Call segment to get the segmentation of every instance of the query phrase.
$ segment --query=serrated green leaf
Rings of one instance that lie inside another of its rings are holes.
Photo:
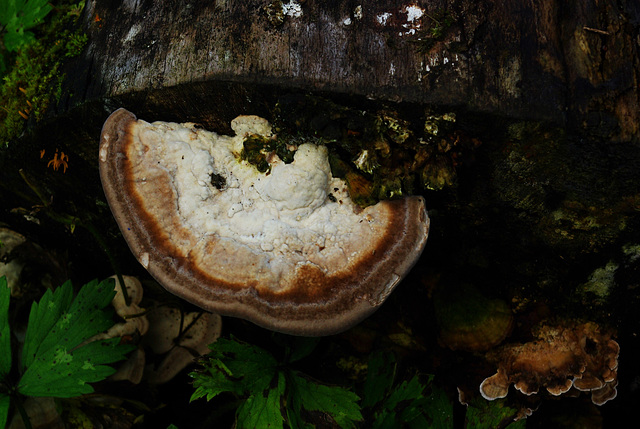
[[[88,342],[91,337],[110,328],[113,324],[110,311],[104,310],[115,294],[112,280],[100,282],[93,281],[82,287],[73,301],[69,305],[69,296],[72,292],[72,285],[68,282],[52,293],[47,292],[37,304],[32,305],[24,347],[29,353],[23,357],[25,371],[18,384],[18,392],[28,396],[72,397],[92,392],[93,388],[88,383],[100,381],[113,373],[114,369],[105,365],[124,359],[126,354],[135,347],[121,344],[119,338]]]
[[[373,425],[373,429],[390,429],[407,424],[421,414],[420,407],[424,398],[423,393],[425,386],[419,380],[417,375],[410,380],[402,383],[389,393],[388,397],[383,401],[381,410],[376,414],[376,418]]]
[[[429,376],[425,382],[420,381],[420,376],[416,375],[410,380],[402,383],[390,392],[382,404],[382,408],[378,411],[373,425],[373,429],[390,429],[403,426],[415,428],[428,427],[449,428],[453,426],[453,406],[444,392],[431,384],[433,377]],[[424,395],[425,389],[429,384],[431,392],[428,396]]]
[[[10,301],[10,290],[7,283],[6,277],[2,276],[0,279],[0,378],[9,373],[11,369],[12,362],[10,329],[8,316]],[[4,427],[1,424],[0,427]]]
[[[294,385],[295,391],[299,396],[301,406],[308,411],[319,411],[329,414],[341,428],[355,428],[355,421],[361,421],[362,417],[358,403],[359,397],[354,393],[342,387],[322,385],[308,380],[296,374],[291,378]]]
[[[277,381],[275,385],[248,397],[244,403],[239,408],[237,414],[237,425],[240,429],[269,428],[278,429],[283,428],[283,424],[284,420],[281,411],[280,403],[285,391],[285,379],[284,374],[280,372],[277,377]]]
[[[506,427],[509,429],[524,429],[526,426],[526,419],[515,421],[513,420],[519,411],[506,405],[506,400],[487,401],[482,398],[477,398],[468,406],[465,418],[467,423],[467,427],[471,427],[479,429],[487,429],[497,427]]]
[[[0,25],[7,25],[11,19],[17,15],[17,11],[16,0],[4,0],[0,2]]]
[[[302,407],[300,399],[300,396],[297,391],[298,387],[295,382],[291,380],[293,373],[289,370],[286,375],[288,381],[286,403],[287,406],[284,409],[288,426],[293,429],[306,429],[309,427],[313,428],[313,426],[305,424],[300,414]]]
[[[425,387],[420,381],[417,375],[410,380],[402,383],[391,392],[384,404],[384,408],[395,412],[399,412],[398,405],[403,402],[413,401],[422,398]]]
[[[420,404],[416,404],[416,409],[420,410],[431,426],[441,428],[453,428],[453,405],[443,390],[431,384],[431,392]],[[411,421],[419,415],[411,407],[407,407],[402,417],[407,421]],[[415,413],[412,415],[408,413]]]
[[[73,289],[70,282],[66,282],[54,291],[47,290],[38,303],[32,303],[22,354],[22,369],[32,364],[36,357],[38,350],[44,339],[50,332],[62,314],[68,311],[73,299]]]
[[[3,39],[5,47],[8,51],[15,51],[21,46],[32,42],[35,38],[34,34],[28,30],[41,23],[44,18],[52,9],[47,0],[2,0],[0,3],[0,24],[6,32]]]
[[[387,350],[380,350],[372,354],[368,361],[367,376],[365,381],[362,407],[372,407],[383,400],[391,388],[395,378],[396,366],[396,362],[394,354]]]
[[[4,36],[4,44],[6,48],[9,52],[14,52],[18,50],[21,46],[29,44],[35,40],[35,35],[30,31],[26,31],[22,28],[11,27],[7,27],[7,31]]]
[[[8,395],[0,393],[0,427],[5,429],[10,407],[10,398]]]
[[[305,429],[313,427],[303,421],[300,414],[301,409],[326,413],[342,428],[354,428],[356,421],[362,420],[358,403],[358,396],[346,389],[322,385],[307,380],[291,370],[279,368],[278,363],[271,354],[258,347],[232,339],[221,339],[210,345],[211,352],[202,362],[203,370],[191,373],[196,390],[192,396],[191,400],[204,397],[210,399],[222,392],[230,392],[246,398],[237,410],[237,423],[239,428],[282,428],[285,420],[283,415],[285,411],[288,426],[297,429]],[[291,353],[284,361],[294,356],[303,356],[311,350],[313,342],[304,342],[300,353]]]
[[[22,25],[26,28],[31,28],[41,22],[44,17],[53,9],[48,3],[49,0],[26,0],[22,9],[22,15],[19,11],[18,15],[21,19]]]
[[[259,347],[231,339],[221,338],[209,346],[211,350],[203,362],[204,372],[194,372],[189,375],[194,379],[193,385],[196,389],[191,398],[192,401],[199,398],[205,397],[209,400],[223,392],[232,392],[241,396],[261,392],[267,388],[276,375],[277,362],[271,354]]]
[[[0,24],[5,26],[14,25],[20,25],[27,29],[37,25],[52,9],[47,0],[3,0],[0,4]]]

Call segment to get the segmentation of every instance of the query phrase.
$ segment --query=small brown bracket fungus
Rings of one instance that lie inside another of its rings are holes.
[[[594,322],[570,323],[559,326],[541,326],[536,333],[536,340],[528,343],[508,345],[501,348],[491,356],[491,360],[497,361],[498,365],[497,373],[483,381],[480,386],[480,392],[485,399],[490,400],[507,397],[509,386],[513,383],[515,388],[526,395],[537,394],[542,387],[551,395],[559,396],[574,388],[580,391],[590,391],[593,404],[600,405],[616,397],[616,393],[619,346],[611,337],[611,333],[603,332]]]
[[[156,122],[152,124],[139,120],[130,112],[121,109],[114,112],[104,124],[99,151],[101,181],[110,207],[131,250],[143,266],[169,291],[206,310],[249,320],[266,328],[291,334],[315,336],[340,332],[356,324],[377,309],[418,259],[426,241],[429,223],[423,198],[414,197],[382,202],[362,210],[351,202],[343,180],[332,177],[325,146],[300,144],[291,163],[284,163],[275,153],[265,156],[270,168],[263,174],[241,157],[244,139],[250,135],[270,137],[271,129],[267,121],[255,116],[240,116],[231,122],[235,137],[218,135],[189,124]]]

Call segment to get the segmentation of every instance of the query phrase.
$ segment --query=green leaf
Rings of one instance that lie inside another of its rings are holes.
[[[16,0],[3,0],[0,4],[0,25],[7,25],[10,19],[16,15],[17,9],[16,4]]]
[[[482,398],[477,398],[473,401],[468,406],[465,418],[467,427],[471,427],[479,429],[486,429],[498,427],[505,427],[509,429],[525,429],[527,420],[523,419],[517,421],[513,421],[519,411],[506,405],[506,400],[487,401]]]
[[[194,379],[193,385],[196,389],[190,400],[206,397],[208,401],[222,392],[230,392],[243,396],[265,390],[276,376],[276,370],[277,362],[272,355],[259,347],[231,339],[221,338],[209,346],[211,350],[210,354],[203,360],[204,372],[194,372],[189,375]]]
[[[195,390],[191,400],[204,397],[209,400],[223,392],[231,392],[246,399],[237,410],[237,425],[241,428],[282,428],[285,421],[283,415],[285,411],[288,426],[295,429],[305,429],[313,427],[304,422],[300,414],[301,409],[326,413],[342,428],[355,428],[354,422],[362,420],[358,403],[358,396],[346,389],[322,385],[308,380],[289,369],[281,369],[276,359],[269,353],[259,347],[235,340],[222,338],[210,345],[211,352],[202,362],[203,370],[191,373]],[[285,362],[293,357],[298,358],[309,353],[317,341],[294,341],[295,346],[284,345],[289,352]]]
[[[415,410],[413,407],[407,407],[401,416],[405,421],[410,422],[419,417],[418,411],[423,412],[424,416],[432,427],[445,428],[453,428],[453,405],[443,390],[432,384],[431,387],[431,393],[423,400],[416,404]]]
[[[20,25],[28,29],[38,24],[52,9],[47,0],[3,0],[0,4],[0,24],[8,26],[11,25]]]
[[[10,398],[7,394],[0,393],[0,428],[5,428],[9,412],[10,404]]]
[[[21,46],[34,40],[35,36],[30,32],[25,30],[30,29],[41,23],[43,19],[52,9],[47,0],[2,0],[0,3],[0,25],[5,27],[4,43],[7,51],[15,51]]]
[[[66,282],[54,291],[48,289],[41,299],[39,303],[32,303],[25,340],[22,352],[22,370],[31,365],[35,359],[39,347],[41,346],[44,339],[50,332],[63,313],[68,311],[73,299],[73,289],[70,282]]]
[[[10,329],[8,315],[10,300],[10,290],[7,283],[6,277],[2,276],[0,279],[0,379],[10,372],[12,362]],[[0,427],[4,427],[1,424]]]
[[[293,374],[292,380],[295,385],[295,391],[299,396],[301,406],[309,411],[319,411],[329,414],[341,428],[355,428],[355,421],[361,421],[362,417],[358,403],[359,397],[354,393],[342,387],[324,385],[309,381],[301,376]]]
[[[401,384],[393,390],[385,402],[384,407],[395,412],[401,411],[397,407],[402,403],[404,403],[422,398],[425,387],[420,381],[419,378],[416,374],[412,379]]]
[[[389,429],[406,426],[414,428],[429,427],[448,428],[453,427],[453,407],[444,391],[431,384],[433,377],[429,376],[424,384],[416,374],[411,380],[402,383],[390,392],[382,404],[382,408],[376,414],[375,422],[372,427],[376,429]],[[425,397],[424,392],[428,385],[432,393]]]
[[[409,423],[422,413],[421,407],[424,399],[423,393],[425,386],[420,381],[417,375],[409,381],[404,382],[391,391],[382,404],[382,408],[376,415],[376,419],[373,428],[392,428],[403,425],[400,423]]]
[[[28,396],[72,397],[93,392],[93,388],[88,383],[100,381],[112,374],[116,370],[106,365],[123,359],[135,347],[121,344],[119,338],[88,342],[91,337],[110,328],[113,324],[110,311],[104,310],[115,294],[112,279],[99,283],[95,280],[83,286],[74,300],[69,303],[73,289],[69,281],[52,293],[47,292],[38,303],[32,304],[23,351],[23,365],[26,369],[18,384],[18,392]]]
[[[237,426],[242,429],[265,428],[271,428],[276,429],[283,428],[283,424],[284,420],[280,408],[281,399],[285,392],[285,379],[284,375],[281,371],[277,376],[277,380],[274,386],[250,396],[246,400],[239,408],[237,414]]]
[[[21,10],[22,14],[18,13],[20,20],[25,28],[31,28],[40,23],[43,19],[53,8],[48,3],[49,0],[18,0],[16,3],[24,2]]]
[[[372,407],[383,400],[391,388],[395,378],[396,368],[396,362],[394,354],[387,350],[380,350],[372,354],[368,361],[367,377],[365,381],[362,407]]]
[[[28,31],[24,31],[24,29],[20,27],[8,27],[6,32],[4,36],[4,44],[6,48],[9,52],[14,52],[18,50],[21,46],[31,43],[35,40],[35,36],[32,32]]]

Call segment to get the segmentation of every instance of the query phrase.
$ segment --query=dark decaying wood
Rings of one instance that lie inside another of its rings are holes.
[[[162,110],[206,118],[215,105],[234,107],[220,82],[241,83],[244,88],[267,84],[277,88],[354,95],[375,99],[462,107],[469,110],[516,118],[549,120],[573,125],[577,130],[601,137],[623,140],[638,139],[638,62],[640,6],[635,1],[486,1],[320,1],[314,0],[285,2],[265,0],[233,1],[176,1],[128,0],[124,1],[88,1],[84,20],[91,42],[84,53],[68,74],[66,98],[60,108],[63,112],[83,102],[139,93],[156,94],[142,104],[162,106]]]

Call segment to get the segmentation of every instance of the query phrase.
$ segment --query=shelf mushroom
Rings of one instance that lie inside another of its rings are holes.
[[[428,238],[429,222],[423,198],[418,196],[386,201],[362,209],[350,201],[345,182],[332,176],[326,147],[307,143],[296,147],[292,162],[285,163],[273,152],[263,154],[269,168],[260,170],[241,156],[246,137],[272,138],[270,124],[258,116],[240,116],[230,123],[236,136],[219,135],[189,123],[144,122],[127,110],[119,109],[111,114],[103,126],[99,151],[100,176],[107,201],[128,245],[141,264],[169,291],[206,310],[246,319],[269,329],[291,334],[313,336],[327,335],[346,330],[368,316],[381,305],[418,259]]]
[[[620,348],[618,344],[612,337],[612,333],[602,329],[594,322],[579,323],[574,321],[556,325],[540,325],[534,332],[535,340],[527,343],[506,345],[490,353],[490,360],[497,362],[497,372],[483,381],[480,386],[480,394],[488,400],[506,397],[511,383],[519,391],[527,395],[533,395],[544,389],[553,396],[559,396],[568,392],[574,388],[579,391],[591,392],[592,403],[601,405],[616,397],[618,359]]]

